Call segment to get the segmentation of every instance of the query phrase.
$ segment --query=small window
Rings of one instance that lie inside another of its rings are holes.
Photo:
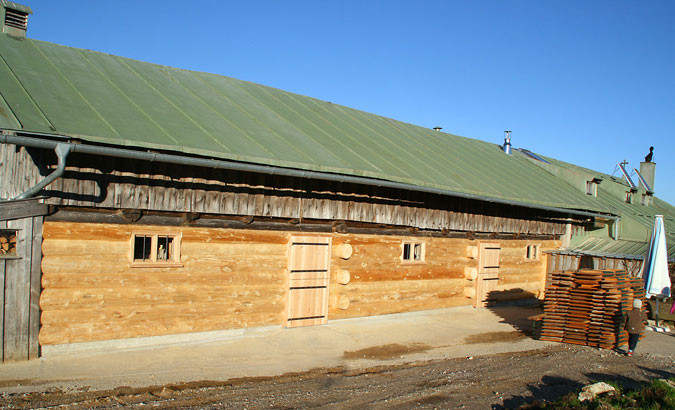
[[[597,183],[595,180],[591,180],[586,182],[586,194],[589,195],[593,196],[597,196]]]
[[[158,266],[180,266],[180,234],[169,234],[163,233],[159,234],[149,233],[134,233],[132,243],[132,264],[139,266],[155,265]]]
[[[13,258],[17,257],[17,230],[10,230],[2,229],[0,232],[0,258]]]
[[[631,191],[627,191],[626,193],[626,197],[625,202],[629,204],[632,204],[633,202],[633,192]]]
[[[641,200],[641,204],[647,206],[651,204],[653,199],[652,195],[646,194],[642,194]]]
[[[424,262],[424,254],[425,248],[424,243],[420,242],[403,242],[402,247],[402,254],[401,259],[405,262]]]
[[[526,259],[529,260],[538,260],[539,258],[539,245],[528,245],[526,251]]]

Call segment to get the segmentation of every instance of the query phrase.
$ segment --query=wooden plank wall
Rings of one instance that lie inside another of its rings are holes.
[[[596,269],[624,269],[630,274],[635,275],[639,273],[642,265],[642,261],[633,259],[601,257],[595,256],[585,255],[567,254],[553,253],[548,256],[548,263],[547,272],[567,270],[575,270],[583,268]]]
[[[285,218],[359,222],[426,229],[547,235],[564,235],[567,221],[555,219],[546,212],[475,201],[370,187],[267,175],[237,172],[82,155],[76,153],[69,156],[65,174],[43,190],[49,204],[114,209],[129,209]],[[0,148],[0,161],[9,165],[10,171],[0,176],[0,197],[14,197],[36,183],[56,165],[56,156],[50,151],[20,148],[3,143]],[[575,222],[572,229],[576,231],[584,228]]]
[[[16,257],[9,259],[0,259],[0,335],[0,361],[19,361],[37,358],[39,353],[38,337],[39,325],[39,313],[38,300],[40,292],[40,267],[42,228],[42,216],[0,221],[0,228],[17,229],[17,252]]]
[[[283,324],[288,283],[288,232],[240,230],[219,228],[169,227],[59,222],[46,222],[44,226],[42,294],[40,301],[43,316],[39,342],[45,345],[228,329]],[[475,285],[467,278],[478,263],[468,250],[478,244],[478,240],[334,233],[332,239],[328,320],[393,313],[472,304],[466,291]],[[559,247],[559,241],[502,240],[502,273],[498,287],[503,299],[529,296],[543,289],[545,266],[543,260],[525,261],[527,244],[539,244],[543,250]],[[129,257],[131,232],[145,228],[156,232],[162,229],[182,232],[181,268],[130,268]],[[404,263],[401,259],[403,240],[425,241],[425,263]],[[350,250],[348,259],[343,258],[345,244]]]

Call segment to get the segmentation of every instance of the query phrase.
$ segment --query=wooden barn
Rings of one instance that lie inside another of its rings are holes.
[[[58,352],[73,345],[257,327],[320,325],[331,320],[467,305],[481,307],[490,302],[541,297],[547,270],[578,265],[584,259],[617,267],[640,258],[654,214],[665,214],[669,238],[673,239],[675,209],[641,186],[633,188],[625,181],[521,150],[424,128],[331,103],[232,78],[178,69],[25,38],[28,8],[2,0],[3,28],[0,39],[0,284],[2,361],[23,360]],[[636,194],[628,204],[626,190]]]

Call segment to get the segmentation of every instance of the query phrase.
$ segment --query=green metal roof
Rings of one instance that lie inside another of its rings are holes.
[[[589,236],[583,236],[564,253],[586,254],[595,256],[617,258],[638,259],[642,260],[647,253],[648,247],[648,242],[624,240],[614,240],[610,238],[604,238]],[[670,264],[675,262],[675,243],[669,242],[668,249],[668,256]]]
[[[539,167],[517,150],[513,155],[505,155],[498,145],[436,131],[308,97],[253,83],[222,76],[167,67],[91,51],[62,46],[40,41],[0,35],[0,128],[30,132],[56,134],[88,141],[122,146],[173,151],[229,160],[367,177],[532,204],[601,212],[607,212],[607,205]]]
[[[531,160],[539,166],[571,184],[581,187],[583,182],[594,178],[602,179],[598,187],[597,203],[608,212],[620,217],[618,240],[610,239],[608,231],[591,232],[573,239],[568,250],[574,252],[603,256],[618,255],[640,259],[646,254],[656,215],[663,215],[668,249],[669,259],[675,262],[675,207],[655,197],[650,205],[642,205],[641,196],[647,192],[642,186],[635,190],[633,203],[626,203],[626,193],[630,190],[630,186],[623,178],[609,175],[551,158],[541,157],[550,163],[548,164],[535,160]]]

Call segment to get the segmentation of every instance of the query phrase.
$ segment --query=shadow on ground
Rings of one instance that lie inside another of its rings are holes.
[[[533,317],[544,313],[540,301],[531,293],[519,288],[503,291],[490,291],[486,299],[489,301],[487,308],[493,313],[500,318],[500,323],[505,323],[510,325],[517,331],[531,338],[534,332]],[[513,298],[518,297],[518,299]]]

